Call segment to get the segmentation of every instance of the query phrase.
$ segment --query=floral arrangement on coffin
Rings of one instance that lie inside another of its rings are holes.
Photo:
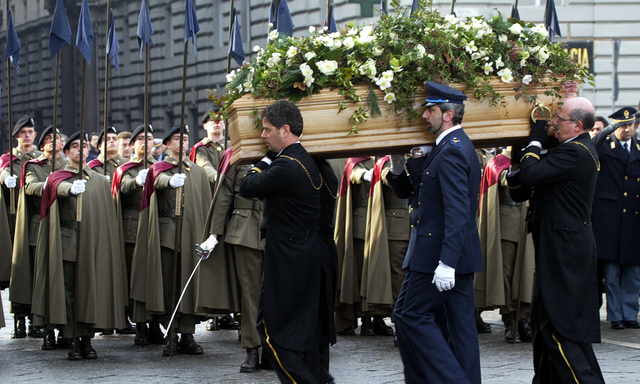
[[[506,20],[500,15],[487,19],[480,17],[460,19],[452,15],[443,16],[432,8],[432,0],[420,0],[418,10],[411,14],[409,7],[400,7],[398,0],[391,1],[395,14],[383,14],[375,24],[355,26],[350,22],[342,32],[329,33],[310,27],[311,36],[293,38],[271,31],[267,48],[253,47],[257,55],[252,64],[247,64],[227,75],[227,91],[219,117],[226,118],[225,111],[235,100],[250,92],[254,98],[275,99],[286,98],[294,102],[318,92],[325,88],[336,89],[345,97],[340,103],[339,111],[343,110],[346,102],[364,102],[352,115],[351,133],[357,133],[358,124],[370,117],[380,115],[379,101],[373,89],[377,87],[384,92],[384,99],[388,104],[388,111],[399,120],[419,118],[420,113],[415,107],[415,95],[426,80],[442,83],[461,83],[466,85],[466,93],[481,101],[488,100],[494,105],[504,105],[504,96],[491,87],[490,80],[498,76],[503,83],[513,84],[516,96],[536,105],[537,100],[536,89],[546,87],[545,95],[561,100],[563,94],[575,93],[585,78],[592,82],[586,70],[580,68],[563,48],[562,44],[548,42],[548,33],[544,25],[528,23],[513,18]],[[363,96],[356,93],[354,84],[369,84],[369,93]],[[257,109],[253,115],[257,120]]]

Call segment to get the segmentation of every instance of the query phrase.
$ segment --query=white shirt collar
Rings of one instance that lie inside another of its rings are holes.
[[[441,141],[447,135],[451,132],[455,130],[460,129],[462,128],[460,124],[458,124],[442,132],[436,139],[435,144],[438,145]]]

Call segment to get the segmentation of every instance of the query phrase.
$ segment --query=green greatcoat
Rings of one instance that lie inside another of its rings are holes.
[[[18,208],[16,212],[16,233],[14,241],[9,298],[12,313],[23,315],[29,315],[31,307],[35,252],[40,223],[40,212],[42,196],[46,180],[51,172],[51,163],[44,154],[35,159],[24,164],[23,177],[20,181],[22,186],[18,199]],[[63,169],[69,162],[65,159],[59,156],[56,160],[56,170]]]
[[[128,161],[118,153],[116,156],[112,158],[107,161],[107,176],[112,177],[114,173],[116,168]],[[101,175],[103,175],[104,170],[103,172],[104,156],[100,153],[97,158],[87,164],[95,171]]]
[[[77,321],[93,328],[106,329],[120,329],[125,327],[124,319],[127,293],[123,262],[118,243],[117,227],[112,225],[115,221],[115,211],[109,183],[104,177],[85,166],[83,173],[87,188],[82,195],[82,209],[80,237],[75,229],[71,228],[76,218],[78,196],[71,195],[70,190],[73,182],[77,177],[78,169],[66,165],[64,171],[76,174],[60,183],[55,191],[57,197],[50,207],[49,214],[42,218],[38,238],[35,264],[34,289],[32,308],[34,325],[66,325],[67,319],[63,270],[63,261],[75,262],[78,270],[78,296],[76,300],[78,311]],[[82,253],[76,256],[76,244],[79,240]],[[51,193],[51,176],[44,194]]]
[[[206,137],[197,144],[191,149],[195,152],[195,156],[191,156],[194,162],[205,170],[212,189],[213,190],[217,176],[217,171],[224,149],[224,140],[222,140],[222,144],[219,142],[214,142],[207,137]]]
[[[0,252],[0,289],[8,287],[11,275],[12,257],[13,226],[9,222],[9,198],[10,194],[4,183],[5,178],[11,174],[20,177],[23,165],[28,161],[36,158],[42,154],[33,146],[31,151],[24,153],[18,150],[18,148],[13,148],[12,153],[16,159],[14,159],[12,172],[11,173],[8,164],[0,164],[0,169],[3,169],[0,173],[0,244],[8,250],[5,252]],[[15,200],[16,208],[20,190],[20,185],[18,181],[15,190]],[[3,156],[8,159],[8,155]]]
[[[177,222],[175,216],[176,189],[170,188],[169,181],[174,174],[178,173],[177,160],[171,157],[167,157],[161,162],[154,164],[150,171],[144,188],[154,187],[146,208],[144,200],[139,218],[137,238],[148,241],[137,241],[133,256],[131,276],[131,297],[134,301],[134,322],[152,321],[153,315],[170,314],[171,308],[165,308],[165,297],[172,294],[170,284],[164,284],[162,276],[161,247],[173,250],[176,244],[175,233]],[[198,260],[194,250],[196,244],[200,244],[212,195],[206,173],[203,168],[185,158],[183,162],[183,172],[187,176],[184,187],[183,218],[179,257],[181,262],[180,267],[180,291],[183,289]],[[203,316],[209,313],[226,313],[230,308],[217,308],[214,295],[217,282],[211,277],[215,275],[215,260],[214,255],[203,261],[185,293],[179,308],[181,314]],[[167,165],[162,163],[170,163],[173,167],[160,173],[154,179],[152,171],[155,167]]]

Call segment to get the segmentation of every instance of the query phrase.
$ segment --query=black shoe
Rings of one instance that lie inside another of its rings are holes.
[[[71,338],[62,337],[59,335],[57,339],[56,347],[60,349],[69,349],[71,345]]]
[[[239,326],[238,322],[234,320],[232,316],[228,314],[223,317],[219,317],[219,329],[232,330],[236,330],[240,327]]]
[[[116,333],[119,334],[136,334],[136,326],[130,322],[129,321],[128,319],[125,319],[126,323],[126,327],[125,328],[116,330]]]
[[[625,326],[623,321],[612,321],[611,324],[611,328],[615,330],[620,330],[625,329]]]
[[[485,322],[484,321],[481,316],[480,312],[476,312],[475,318],[477,331],[479,333],[491,333],[491,325]]]
[[[505,328],[505,343],[516,343],[520,342],[520,338],[518,332],[518,325],[516,319],[516,312],[514,311],[503,316],[503,321]]]
[[[32,325],[31,324],[28,328],[28,335],[29,337],[38,338],[43,338],[45,334],[44,328],[42,327],[35,327]]]
[[[163,350],[163,356],[173,356],[177,355],[178,351],[178,336],[176,332],[169,332],[167,340],[168,340]]]
[[[26,318],[24,317],[18,317],[14,322],[15,326],[13,332],[12,330],[11,338],[14,339],[18,339],[25,338],[27,337],[26,326]]]
[[[262,370],[273,370],[273,367],[269,358],[268,353],[265,346],[263,344],[260,363],[258,364],[258,368]]]
[[[178,347],[178,351],[181,353],[193,355],[198,355],[203,354],[203,348],[198,344],[195,341],[193,334],[187,333],[182,333]]]
[[[147,339],[149,344],[160,345],[164,345],[167,343],[167,339],[164,335],[160,328],[158,321],[153,321],[149,323],[149,328],[147,332]]]
[[[635,329],[640,328],[640,323],[637,321],[623,321],[624,327],[626,328]]]
[[[382,336],[394,336],[394,332],[392,328],[389,326],[387,326],[382,316],[374,316],[373,319],[373,327],[375,335]]]
[[[527,320],[521,319],[518,323],[518,331],[520,338],[521,342],[532,342],[533,337],[532,336],[532,331],[529,323]]]
[[[80,348],[81,354],[83,359],[97,359],[98,357],[96,352],[93,348],[91,344],[91,338],[86,336],[83,336],[80,343]]]
[[[53,350],[56,348],[56,344],[54,328],[49,330],[47,330],[44,338],[40,348],[42,350]]]
[[[134,345],[140,346],[144,346],[148,344],[149,344],[147,333],[147,327],[146,323],[136,323],[136,334],[134,338]]]
[[[240,373],[254,373],[257,369],[258,364],[259,360],[258,348],[246,348],[247,355],[243,363],[240,368]]]
[[[362,323],[360,329],[360,336],[375,336],[375,332],[373,326],[373,324],[370,317],[367,316],[362,318]]]
[[[68,359],[73,361],[78,360],[82,360],[82,354],[80,348],[80,343],[78,339],[76,339],[75,343],[70,343],[69,349],[68,352]]]
[[[105,330],[100,330],[100,335],[102,336],[106,336],[113,335],[115,331],[114,329],[103,329]]]

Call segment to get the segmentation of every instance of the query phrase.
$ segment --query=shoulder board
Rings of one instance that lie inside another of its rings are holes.
[[[611,141],[610,144],[611,149],[615,149],[616,145],[614,141]]]
[[[456,137],[452,137],[450,140],[450,144],[457,147],[461,148],[461,143],[460,139]]]

